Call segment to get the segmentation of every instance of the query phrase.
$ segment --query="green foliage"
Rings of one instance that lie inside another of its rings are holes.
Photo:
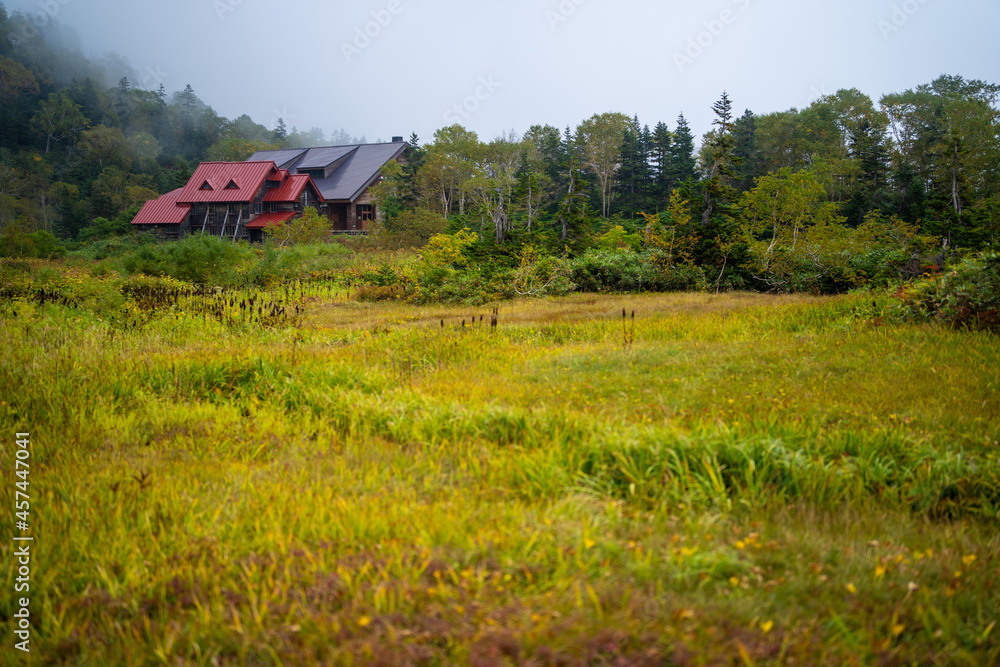
[[[80,231],[78,237],[81,242],[89,243],[115,237],[127,237],[135,234],[135,230],[131,223],[141,208],[141,205],[135,205],[115,216],[112,220],[102,217],[98,217],[92,220],[89,226]]]
[[[29,234],[13,225],[9,225],[0,236],[0,256],[8,257],[52,259],[64,256],[67,252],[66,246],[59,242],[58,238],[47,230],[40,230]]]
[[[436,234],[430,238],[424,250],[427,266],[435,268],[449,267],[458,268],[466,266],[468,261],[464,251],[479,242],[479,236],[465,228],[454,234]]]
[[[448,222],[446,218],[425,208],[418,208],[400,212],[393,216],[386,216],[383,222],[374,222],[369,230],[365,245],[378,249],[422,248],[435,235],[444,232]]]
[[[380,211],[386,224],[391,226],[393,221],[403,210],[403,203],[413,198],[409,180],[406,178],[403,167],[394,158],[380,168],[380,180],[369,189],[371,197]]]
[[[249,247],[218,238],[212,235],[193,235],[173,243],[142,247],[121,259],[121,266],[127,274],[143,273],[152,276],[166,276],[196,284],[225,286],[239,284],[243,278],[241,268],[245,269],[256,264],[257,257]],[[271,262],[270,251],[265,251],[264,263]]]
[[[670,265],[668,256],[662,249],[654,248],[637,253],[629,250],[600,251],[591,249],[571,261],[572,271],[572,282],[576,284],[579,291],[588,292],[656,292],[679,291],[702,291],[708,288],[708,281],[701,268],[691,264]]]
[[[66,246],[60,243],[56,236],[47,230],[40,230],[31,234],[30,236],[34,249],[34,256],[43,259],[53,259],[63,257],[67,252]]]
[[[595,240],[595,246],[597,250],[606,251],[612,251],[622,249],[628,249],[634,251],[640,250],[643,244],[643,237],[634,233],[629,233],[620,225],[616,225]]]
[[[576,286],[572,281],[572,265],[570,260],[541,254],[534,246],[526,245],[521,250],[520,265],[507,282],[510,291],[519,297],[534,296],[563,296],[575,290]]]
[[[962,260],[953,269],[941,275],[925,278],[903,288],[900,292],[899,314],[910,319],[937,321],[958,328],[989,331],[1000,334],[1000,254],[992,251],[978,256]]]
[[[39,112],[32,118],[31,125],[46,138],[46,153],[50,151],[52,141],[59,142],[64,139],[75,135],[85,129],[88,125],[87,119],[81,111],[79,105],[75,104],[65,92],[49,94],[48,99],[39,103]]]
[[[245,161],[258,151],[273,150],[278,149],[278,145],[259,140],[248,139],[241,137],[232,137],[221,140],[209,148],[206,154],[207,159],[213,161],[238,162]]]
[[[329,218],[320,214],[315,207],[310,206],[305,209],[301,215],[279,225],[271,225],[264,230],[265,237],[283,248],[291,244],[314,244],[328,239],[331,228],[331,222]]]
[[[289,281],[302,274],[308,254],[302,251],[311,246],[297,247],[290,251],[280,249],[266,241],[262,249],[254,249],[259,255],[257,261],[247,256],[238,265],[239,273],[236,277],[235,284],[264,287],[281,282]],[[330,253],[323,253],[324,248],[320,248],[312,254],[311,270],[316,270],[319,263],[315,258],[336,255],[334,249],[340,246],[333,246]]]
[[[417,304],[442,303],[473,305],[480,305],[508,298],[510,294],[504,283],[497,274],[475,266],[465,270],[457,270],[446,267],[434,267],[420,273],[412,299]]]

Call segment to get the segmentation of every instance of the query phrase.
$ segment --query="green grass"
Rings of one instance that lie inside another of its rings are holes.
[[[31,522],[37,548],[32,577],[32,654],[11,651],[15,572],[11,542],[1,543],[3,664],[145,665],[450,664],[995,664],[1000,658],[1000,390],[1000,339],[993,335],[883,322],[888,297],[817,298],[703,294],[571,297],[500,304],[498,327],[490,327],[490,309],[357,303],[338,290],[306,285],[272,295],[305,312],[287,320],[250,321],[212,295],[188,295],[172,309],[101,300],[74,307],[19,298],[0,304],[0,416],[9,443],[15,431],[32,431]],[[3,507],[14,505],[13,448],[3,447]],[[113,283],[88,277],[70,279],[64,288],[102,294]],[[3,534],[14,532],[12,510],[2,513]]]

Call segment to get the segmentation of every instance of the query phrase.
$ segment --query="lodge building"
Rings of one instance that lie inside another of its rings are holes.
[[[284,223],[300,214],[310,205],[329,218],[334,233],[364,233],[379,214],[368,190],[379,181],[381,167],[393,159],[404,161],[408,146],[401,137],[394,137],[392,143],[260,151],[244,162],[204,162],[198,166],[185,186],[147,202],[132,223],[142,230],[164,239],[177,239],[192,234],[210,234],[224,238],[262,241],[265,227]]]

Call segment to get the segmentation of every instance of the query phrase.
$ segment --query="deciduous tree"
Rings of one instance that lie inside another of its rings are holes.
[[[50,151],[52,142],[59,142],[66,138],[74,136],[86,128],[89,123],[78,105],[73,102],[65,92],[50,94],[47,100],[40,102],[38,113],[32,118],[31,125],[46,136],[46,154]]]
[[[291,244],[306,244],[319,242],[328,238],[331,228],[331,223],[328,217],[323,216],[313,207],[307,207],[302,215],[282,224],[269,226],[264,230],[264,234],[280,247],[285,247]]]
[[[603,217],[608,217],[612,200],[615,177],[621,166],[621,152],[626,130],[632,121],[622,113],[604,113],[595,115],[578,126],[575,137],[580,163],[596,177],[600,192]]]

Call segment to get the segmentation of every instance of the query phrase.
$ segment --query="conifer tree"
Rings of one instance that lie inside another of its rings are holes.
[[[677,119],[677,126],[672,135],[672,141],[668,154],[667,183],[670,190],[677,188],[680,184],[697,178],[695,153],[695,143],[693,135],[686,119],[682,112]]]

